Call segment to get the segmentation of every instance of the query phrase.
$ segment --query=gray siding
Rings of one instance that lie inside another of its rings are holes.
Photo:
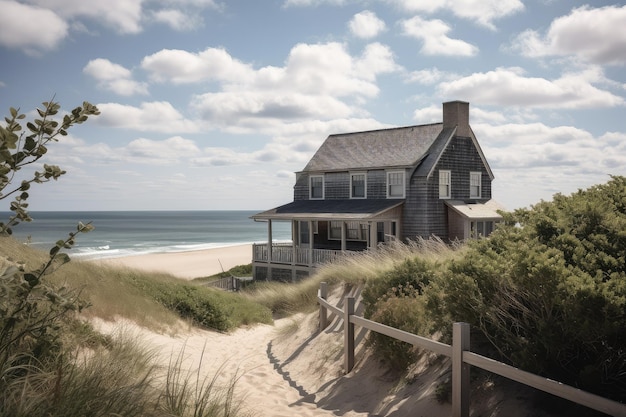
[[[331,173],[326,173],[324,182],[325,184],[325,199],[328,200],[347,199],[350,195],[350,177],[348,172],[335,172]]]
[[[294,201],[305,200],[309,199],[309,174],[302,174],[297,176],[296,183],[294,187]]]
[[[326,200],[346,199],[350,198],[350,172],[332,172],[324,174],[324,195]],[[367,199],[386,199],[386,172],[383,170],[371,170],[366,173],[367,177]],[[318,174],[301,173],[298,177],[294,189],[294,201],[309,199],[309,176]]]
[[[386,174],[384,170],[372,170],[367,172],[367,195],[368,199],[386,199]]]
[[[435,169],[432,179],[436,186],[438,199],[438,170],[451,170],[451,199],[470,201],[470,172],[479,171],[482,173],[482,197],[479,201],[488,201],[491,197],[491,183],[489,175],[477,150],[473,142],[470,138],[460,137],[454,137],[442,155]]]
[[[403,217],[402,238],[412,240],[418,237],[423,237],[427,238],[429,236],[428,221],[428,211],[425,203],[428,197],[426,179],[423,177],[414,177],[409,180],[409,184],[407,189],[406,200],[404,207]]]
[[[447,209],[443,200],[439,198],[439,170],[451,170],[451,199],[469,201],[483,202],[491,199],[491,180],[488,172],[472,140],[464,137],[454,137],[443,152],[429,179],[418,177],[412,178],[409,185],[405,207],[403,233],[404,238],[411,239],[417,236],[427,238],[435,235],[445,240],[449,239]],[[478,172],[482,172],[482,199],[470,199],[470,172]]]

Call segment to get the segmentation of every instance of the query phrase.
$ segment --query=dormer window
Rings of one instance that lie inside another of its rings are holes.
[[[477,199],[481,198],[481,172],[470,172],[470,198]]]
[[[405,198],[405,171],[388,171],[387,174],[387,198]]]
[[[447,199],[451,198],[451,171],[447,170],[439,170],[439,199]]]
[[[350,173],[350,198],[366,198],[366,173]]]
[[[309,180],[310,182],[310,199],[324,199],[324,175],[312,175]]]

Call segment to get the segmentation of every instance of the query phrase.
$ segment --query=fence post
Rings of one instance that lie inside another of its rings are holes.
[[[354,315],[355,305],[355,301],[354,297],[345,297],[344,322],[344,358],[345,374],[349,373],[354,368],[355,345],[354,328],[354,324],[350,322],[351,315]]]
[[[327,310],[324,305],[320,303],[319,320],[319,330],[320,332],[327,327]],[[326,301],[327,299],[327,282],[320,282],[319,297]]]
[[[452,417],[469,417],[470,372],[470,365],[463,362],[463,351],[469,351],[470,347],[470,328],[468,323],[453,323],[453,330],[452,359]]]

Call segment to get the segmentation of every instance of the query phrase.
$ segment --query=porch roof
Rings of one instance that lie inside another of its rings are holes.
[[[345,199],[341,200],[298,200],[254,215],[250,217],[255,220],[366,220],[375,218],[382,215],[386,212],[403,204],[405,200],[369,199]]]
[[[445,204],[462,216],[471,220],[501,219],[503,217],[496,211],[501,210],[505,210],[503,206],[493,200],[489,200],[486,202],[476,202],[468,203],[458,200],[446,200]]]

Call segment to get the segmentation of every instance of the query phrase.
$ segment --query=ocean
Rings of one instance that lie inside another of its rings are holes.
[[[65,252],[72,257],[86,259],[109,258],[153,253],[180,252],[238,245],[259,242],[267,242],[267,223],[253,221],[250,216],[262,210],[255,211],[87,211],[51,212],[35,211],[29,212],[34,221],[20,224],[13,228],[13,237],[21,241],[28,242],[31,246],[47,250],[53,246],[56,241],[67,238],[69,232],[75,231],[78,222],[91,222],[95,226],[95,230],[77,235],[74,248]],[[291,241],[291,227],[289,222],[272,222],[273,241]],[[10,213],[0,213],[2,221],[6,221]]]

